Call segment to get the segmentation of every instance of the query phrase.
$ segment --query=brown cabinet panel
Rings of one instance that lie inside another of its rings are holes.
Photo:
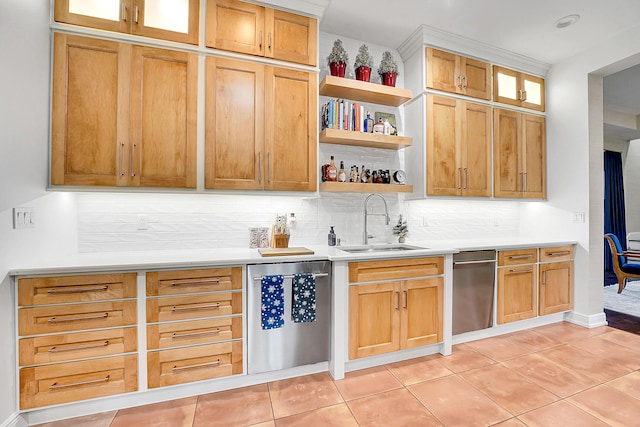
[[[443,341],[443,304],[444,280],[441,276],[436,278],[406,280],[402,284],[402,306],[404,310],[401,319],[401,334],[400,341],[402,349],[411,348],[437,343]]]
[[[242,317],[226,317],[157,324],[147,326],[147,345],[148,349],[159,349],[180,346],[201,344],[238,339],[242,338]]]
[[[32,307],[28,308],[19,308],[18,313],[19,332],[20,336],[61,332],[80,331],[80,330],[135,325],[136,321],[136,300],[126,300],[124,301],[100,302]]]
[[[305,64],[313,66],[317,65],[317,20],[315,19],[279,10],[271,9],[266,9],[266,35],[267,33],[265,56],[290,62]]]
[[[513,265],[530,264],[538,262],[537,253],[537,249],[531,248],[526,249],[522,249],[501,251],[498,252],[498,266],[506,266]]]
[[[239,292],[224,292],[220,293],[201,294],[155,298],[151,298],[147,299],[147,322],[160,322],[208,317],[215,316],[227,316],[233,314],[240,314],[242,311],[242,294]]]
[[[498,297],[497,320],[498,324],[502,324],[514,321],[537,317],[537,296],[538,292],[537,283],[537,264],[528,264],[510,267],[498,268]]]
[[[20,409],[26,409],[111,395],[134,391],[138,389],[137,355],[127,355],[116,357],[110,357],[24,368],[20,369]]]
[[[573,273],[574,265],[573,261],[567,261],[565,262],[556,262],[540,265],[539,315],[543,315],[560,312],[573,309]]]
[[[461,94],[487,100],[491,99],[491,67],[488,63],[432,48],[426,48],[426,64],[427,68],[426,83],[427,88],[439,90],[452,93]]]
[[[534,76],[499,66],[493,66],[493,100],[502,103],[530,109],[538,111],[545,111],[545,80],[541,77]]]
[[[353,283],[358,282],[384,280],[404,279],[408,278],[443,274],[444,270],[444,257],[432,257],[430,258],[409,258],[373,261],[353,262],[349,263],[349,281]]]
[[[147,296],[163,296],[190,293],[210,292],[226,290],[238,290],[242,288],[242,272],[240,267],[233,267],[231,268],[224,268],[193,270],[179,270],[152,272],[147,272],[146,278]]]
[[[554,262],[561,261],[572,260],[574,255],[574,245],[566,245],[568,246],[548,247],[539,249],[539,258],[540,262]]]
[[[76,359],[104,356],[122,353],[133,352],[137,350],[137,330],[134,326],[129,328],[121,328],[72,333],[49,335],[19,339],[19,362],[20,366],[57,362],[70,361]]]
[[[128,298],[136,298],[136,273],[127,273],[125,274],[103,274],[79,276],[62,276],[35,278],[18,278],[18,306],[24,306],[54,304],[95,301]]]
[[[148,388],[153,388],[227,376],[242,373],[242,341],[197,346],[168,350],[148,352]]]

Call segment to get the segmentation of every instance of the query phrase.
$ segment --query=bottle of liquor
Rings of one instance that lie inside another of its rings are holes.
[[[346,182],[347,176],[346,172],[344,168],[344,161],[341,161],[340,164],[340,168],[338,172],[338,182]]]
[[[359,178],[359,174],[356,165],[352,165],[351,168],[350,178],[349,181],[352,182],[358,182]]]
[[[373,128],[374,124],[369,112],[367,112],[367,115],[364,124],[364,132],[371,133],[373,133]]]
[[[338,173],[334,160],[334,156],[331,156],[331,158],[330,163],[328,167],[328,171],[327,175],[328,181],[337,181]]]
[[[363,163],[360,173],[360,182],[363,183],[367,183],[367,175],[364,164]]]

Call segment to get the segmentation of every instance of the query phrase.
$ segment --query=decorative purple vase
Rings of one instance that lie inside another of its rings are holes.
[[[330,72],[332,76],[344,77],[345,75],[346,67],[346,63],[344,62],[333,62],[329,64],[330,66]]]
[[[370,76],[371,68],[367,66],[361,66],[356,69],[356,79],[362,81],[369,82],[370,80]]]

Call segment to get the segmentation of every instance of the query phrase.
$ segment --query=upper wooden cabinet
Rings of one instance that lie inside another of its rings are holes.
[[[176,0],[172,1],[156,0],[55,0],[54,11],[54,21],[102,29],[185,43],[198,44],[199,10],[200,0]]]
[[[205,188],[254,190],[258,189],[296,191],[316,191],[317,135],[317,74],[291,70],[252,63],[211,57],[207,57],[206,70],[205,179]]]
[[[315,66],[317,62],[317,23],[316,19],[236,0],[208,0],[207,5],[206,28],[206,46],[214,48]]]
[[[474,59],[431,48],[426,48],[426,64],[427,68],[426,83],[427,88],[465,95],[487,100],[491,99],[491,68],[490,64]]]
[[[427,95],[427,195],[489,197],[491,193],[491,110],[490,106],[442,96]]]
[[[196,160],[197,55],[56,33],[54,37],[51,179],[52,185],[135,186],[196,188]]]
[[[495,108],[494,113],[494,196],[510,198],[546,198],[546,164],[545,121],[544,117],[521,113],[514,111]]]
[[[539,111],[545,111],[545,83],[543,78],[534,76],[498,66],[493,66],[494,92],[493,101],[518,106]]]

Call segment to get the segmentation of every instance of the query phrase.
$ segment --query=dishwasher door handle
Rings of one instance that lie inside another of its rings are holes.
[[[495,259],[493,260],[484,260],[464,261],[460,261],[458,262],[454,261],[453,264],[454,266],[459,265],[481,264],[487,264],[491,263],[495,264]]]

